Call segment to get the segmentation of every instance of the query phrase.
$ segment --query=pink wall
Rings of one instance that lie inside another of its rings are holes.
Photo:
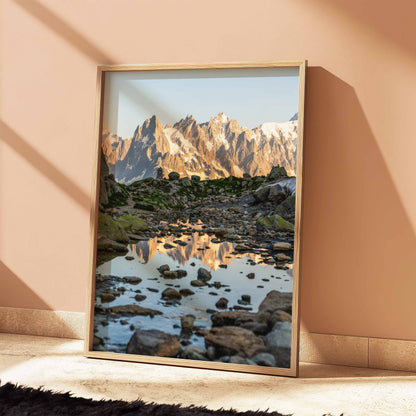
[[[0,305],[6,306],[77,311],[85,311],[89,244],[89,197],[92,174],[96,64],[194,62],[308,59],[305,154],[303,259],[302,263],[301,308],[303,330],[314,332],[408,339],[416,339],[416,237],[416,180],[413,161],[416,150],[414,127],[416,94],[416,4],[413,0],[390,2],[352,0],[224,1],[71,0],[0,0],[0,276],[1,280]]]

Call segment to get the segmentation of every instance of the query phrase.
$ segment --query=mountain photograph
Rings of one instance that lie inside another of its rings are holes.
[[[183,77],[163,78],[114,78],[106,88],[107,100],[102,123],[99,189],[99,209],[96,242],[96,263],[93,349],[100,351],[254,366],[291,368],[293,281],[295,237],[298,127],[297,88],[298,77],[290,72],[285,75],[268,79],[249,77],[196,79]],[[120,92],[111,100],[114,90],[123,91],[127,86],[152,95],[152,106],[144,108],[141,100],[133,100],[131,90],[124,101]]]

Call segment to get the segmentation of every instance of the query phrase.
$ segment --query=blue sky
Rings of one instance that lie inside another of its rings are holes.
[[[171,125],[190,114],[192,114],[199,124],[207,121],[222,111],[241,125],[253,128],[265,122],[280,122],[289,120],[298,110],[298,68],[266,68],[264,69],[203,70],[162,71],[107,72],[105,78],[103,123],[113,132],[124,138],[132,137],[135,128],[154,113],[163,125],[167,124]]]

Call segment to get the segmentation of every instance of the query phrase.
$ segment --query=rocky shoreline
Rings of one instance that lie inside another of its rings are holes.
[[[176,238],[163,245],[166,251],[189,245],[185,237],[194,235],[209,236],[209,242],[197,250],[208,250],[225,242],[232,243],[233,251],[229,256],[238,257],[250,254],[255,255],[257,260],[247,260],[251,265],[262,264],[269,265],[278,270],[291,269],[293,262],[295,199],[296,178],[289,178],[283,168],[273,168],[268,176],[258,177],[229,178],[201,181],[199,177],[181,178],[172,171],[167,178],[147,178],[127,186],[117,184],[104,168],[104,178],[101,184],[101,206],[98,222],[97,249],[97,265],[128,253],[127,245],[151,239]],[[188,288],[177,284],[187,275],[186,269],[170,269],[168,265],[161,265],[155,273],[167,288],[160,293],[160,305],[176,307],[186,296],[193,296],[197,290],[205,290],[207,295],[217,296],[216,290],[221,289],[224,294],[215,302],[215,309],[207,311],[211,317],[211,326],[202,328],[195,324],[195,316],[191,314],[181,316],[181,323],[173,334],[155,329],[129,328],[132,334],[124,352],[138,354],[254,365],[290,367],[292,294],[271,290],[260,304],[257,311],[252,310],[250,293],[241,296],[237,304],[230,304],[225,294],[232,289],[219,282],[212,282],[211,271],[201,267],[190,278]],[[95,323],[104,325],[107,320],[123,320],[128,324],[128,317],[142,316],[148,319],[164,315],[161,310],[139,306],[147,297],[143,288],[143,276],[112,276],[96,274],[96,299],[101,300],[95,309]],[[127,287],[137,286],[133,304],[110,306],[123,292],[124,283]],[[94,348],[105,350],[106,339],[94,336]],[[204,339],[203,347],[192,344],[193,335]],[[252,272],[241,278],[255,279],[255,267]],[[218,267],[227,268],[227,263]],[[134,260],[126,256],[125,261]]]

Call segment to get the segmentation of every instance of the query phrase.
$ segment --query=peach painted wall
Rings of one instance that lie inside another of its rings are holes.
[[[278,60],[308,59],[305,153],[303,252],[301,294],[302,329],[313,332],[416,340],[416,181],[414,158],[416,153],[415,114],[416,90],[416,4],[413,0],[390,2],[351,0],[256,1],[132,0],[0,0],[0,252],[0,306],[79,311],[85,311],[89,244],[89,197],[92,175],[96,64]]]

